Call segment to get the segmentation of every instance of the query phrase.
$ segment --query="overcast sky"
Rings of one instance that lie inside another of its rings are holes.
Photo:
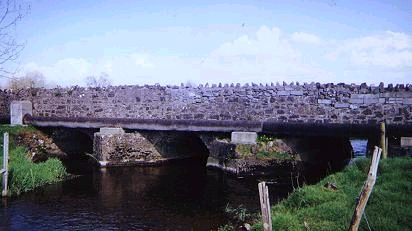
[[[412,83],[412,0],[360,0],[356,1],[338,0],[309,1],[299,0],[243,0],[220,2],[212,0],[204,1],[176,1],[74,0],[32,0],[30,12],[17,27],[17,35],[19,40],[27,43],[18,61],[22,68],[22,74],[29,71],[41,71],[48,80],[63,86],[84,84],[85,77],[91,75],[99,76],[101,72],[107,72],[114,85],[133,84],[177,84],[190,82],[195,83],[272,83],[280,82],[363,83],[373,84],[386,83]]]

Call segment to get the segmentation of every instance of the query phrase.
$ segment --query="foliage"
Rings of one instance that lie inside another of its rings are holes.
[[[0,124],[0,131],[1,141],[1,145],[3,145],[3,133],[8,132],[9,134],[9,143],[10,149],[17,147],[15,146],[14,137],[15,137],[21,132],[30,132],[35,131],[35,128],[31,126],[16,126],[4,125]],[[1,153],[2,155],[2,152]]]
[[[10,186],[9,190],[10,195],[18,195],[22,193],[36,188],[43,185],[59,181],[66,176],[66,170],[61,161],[55,158],[49,158],[47,161],[39,163],[34,163],[28,158],[26,154],[26,150],[22,147],[18,147],[10,151],[10,162],[9,166],[10,170],[9,174]]]
[[[235,231],[239,225],[253,221],[257,218],[257,215],[249,212],[243,205],[239,205],[237,208],[233,207],[228,203],[225,208],[225,213],[229,220],[229,223],[222,226],[218,228],[218,231]]]
[[[231,220],[233,220],[244,223],[246,220],[251,218],[252,216],[243,205],[240,205],[236,208],[233,207],[228,203],[225,208],[225,213],[229,215],[227,216],[230,216]]]
[[[257,137],[257,144],[253,145],[249,144],[236,144],[236,153],[242,158],[246,158],[254,156],[259,159],[270,159],[287,160],[291,160],[295,157],[287,153],[283,152],[279,149],[276,148],[276,143],[275,145],[273,141],[277,138],[270,136],[264,134]]]
[[[258,135],[257,138],[257,142],[262,142],[266,143],[274,140],[275,138],[275,137],[264,134],[260,135]]]
[[[286,199],[272,207],[272,223],[275,230],[346,230],[349,226],[355,205],[356,199],[366,179],[370,160],[365,158],[348,167],[344,171],[328,176],[316,185],[306,186],[295,191]],[[374,188],[370,197],[365,211],[370,225],[373,230],[412,230],[412,223],[408,220],[412,213],[412,199],[410,196],[412,192],[412,186],[410,183],[412,179],[412,157],[401,157],[381,160],[378,171],[378,177]],[[333,182],[337,187],[336,191],[323,186],[329,182]],[[360,225],[359,230],[369,230],[364,218]],[[262,222],[253,225],[252,230],[262,230]]]
[[[225,225],[218,228],[218,231],[236,231],[236,229],[233,224],[225,224]]]
[[[92,76],[90,76],[86,77],[85,81],[87,86],[90,87],[107,87],[111,85],[111,81],[107,73],[102,72],[100,75],[100,77]]]
[[[246,157],[251,156],[251,145],[247,144],[237,144],[235,149],[236,153],[238,153],[240,157]]]
[[[8,88],[11,89],[18,90],[16,89],[35,88],[39,88],[46,87],[46,83],[44,75],[41,72],[37,71],[31,71],[33,72],[29,72],[24,76],[17,78],[10,79],[8,83]]]
[[[63,179],[67,174],[66,170],[61,161],[55,158],[51,158],[44,162],[38,163],[34,163],[27,157],[27,148],[16,146],[15,138],[19,133],[26,132],[30,132],[35,130],[35,128],[28,126],[18,126],[0,125],[1,144],[0,153],[1,161],[3,158],[3,132],[9,132],[9,194],[13,196],[32,190],[42,185],[59,181]]]
[[[292,158],[292,156],[287,153],[276,152],[260,151],[256,154],[257,159],[258,158],[263,159],[272,159],[287,160],[291,160]]]

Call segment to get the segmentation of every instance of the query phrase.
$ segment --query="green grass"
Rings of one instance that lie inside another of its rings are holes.
[[[237,144],[236,147],[236,152],[241,156],[239,157],[245,158],[243,157],[248,157],[252,156],[251,151],[251,145],[249,144]]]
[[[267,143],[267,142],[275,140],[275,137],[269,135],[263,134],[259,135],[257,137],[257,142],[260,142]]]
[[[259,151],[256,155],[257,158],[264,159],[273,159],[286,160],[290,160],[292,159],[291,155],[290,155],[287,153],[275,152]]]
[[[271,207],[273,230],[348,230],[355,206],[356,199],[366,179],[369,166],[369,159],[365,159],[347,168],[343,171],[329,176],[317,184],[297,189],[286,199]],[[378,172],[378,177],[365,210],[366,215],[372,230],[412,230],[412,222],[410,218],[412,214],[412,158],[408,157],[401,158],[391,158],[380,161]],[[324,185],[329,182],[334,183],[339,188],[336,190],[325,188]],[[260,221],[252,226],[252,230],[264,230]],[[359,230],[369,230],[364,219],[362,219]]]
[[[272,141],[274,141],[276,138],[272,136],[266,135],[262,134],[264,135],[258,135],[257,139],[257,143],[253,145],[251,144],[237,144],[236,147],[236,152],[239,156],[241,158],[246,158],[255,157],[258,159],[268,159],[289,160],[293,160],[294,158],[293,156],[287,153],[273,149],[272,145],[274,145]],[[269,143],[270,142],[273,144],[269,145]]]
[[[9,195],[14,196],[21,194],[21,193],[29,191],[43,185],[48,184],[62,180],[67,174],[66,170],[61,161],[56,158],[50,158],[46,161],[41,163],[33,163],[27,156],[27,151],[25,147],[16,146],[14,139],[20,132],[27,131],[35,131],[35,129],[31,127],[0,125],[1,145],[3,144],[3,133],[8,131],[10,139],[9,154]],[[1,163],[3,159],[3,147],[1,146],[0,151]]]

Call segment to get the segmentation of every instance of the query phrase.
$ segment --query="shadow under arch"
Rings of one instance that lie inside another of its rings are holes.
[[[66,167],[67,172],[74,174],[81,174],[88,173],[93,171],[93,161],[90,161],[90,156],[86,154],[90,154],[93,153],[93,135],[96,129],[85,129],[71,128],[49,127],[44,127],[39,128],[50,137],[58,148],[55,152],[60,152],[56,154]]]
[[[139,133],[151,143],[163,158],[168,159],[187,159],[185,158],[195,159],[199,160],[205,166],[209,155],[209,151],[207,147],[199,136],[199,135],[194,132],[176,131],[139,131]]]

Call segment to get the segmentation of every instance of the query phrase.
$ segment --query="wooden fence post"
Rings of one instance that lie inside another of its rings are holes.
[[[386,133],[385,122],[381,122],[380,125],[380,147],[382,150],[382,156],[384,159],[387,158],[387,144]]]
[[[371,193],[376,180],[378,166],[381,154],[382,149],[378,147],[375,146],[374,153],[373,152],[372,162],[369,171],[367,179],[365,182],[358,199],[356,205],[355,209],[349,229],[349,231],[357,231],[368,200]]]
[[[259,193],[261,208],[263,223],[264,231],[272,231],[271,211],[269,199],[268,187],[266,186],[265,182],[260,182],[258,185]]]
[[[1,170],[1,172],[3,176],[3,184],[2,197],[7,196],[8,190],[7,192],[8,186],[8,159],[9,149],[8,151],[9,145],[9,136],[7,132],[5,134],[4,132],[3,147],[3,167]]]

